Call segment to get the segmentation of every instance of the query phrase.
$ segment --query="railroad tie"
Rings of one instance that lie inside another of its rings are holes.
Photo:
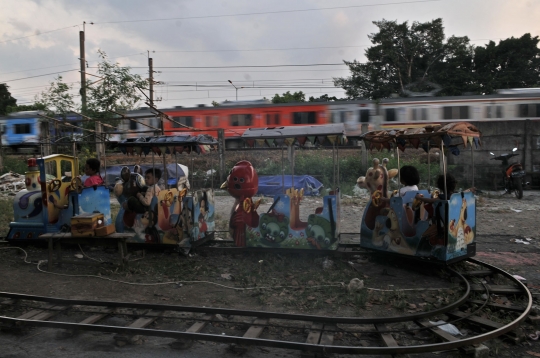
[[[157,311],[151,310],[145,314],[144,317],[139,318],[126,327],[133,328],[145,328],[157,319],[162,315],[163,315],[164,311]],[[143,340],[141,335],[134,335],[130,336],[121,334],[118,334],[113,337],[117,346],[121,347],[127,344],[142,344]]]
[[[106,308],[102,313],[97,313],[90,316],[79,322],[79,324],[87,324],[89,325],[94,324],[101,320],[109,315],[114,312],[114,309],[110,309]],[[78,331],[75,329],[65,329],[67,330],[60,331],[58,332],[57,337],[58,338],[69,338],[75,335]]]
[[[186,330],[186,333],[197,333],[201,332],[204,327],[215,318],[215,315],[207,314],[202,317],[201,321],[196,322]],[[189,339],[179,339],[169,344],[171,348],[181,350],[189,348],[193,345],[193,340]]]
[[[252,324],[244,334],[243,337],[246,338],[257,338],[261,335],[265,328],[265,326],[269,320],[265,319],[256,318],[252,323]],[[243,355],[248,349],[242,345],[238,345],[233,343],[229,346],[229,350],[236,354]]]

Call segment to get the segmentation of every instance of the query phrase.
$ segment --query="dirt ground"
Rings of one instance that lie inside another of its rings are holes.
[[[430,310],[449,302],[462,293],[460,288],[448,280],[442,269],[400,259],[383,257],[360,251],[357,256],[350,258],[326,258],[317,254],[249,253],[226,254],[197,250],[186,256],[169,249],[140,251],[132,250],[129,268],[123,272],[108,262],[114,261],[117,255],[114,249],[87,247],[66,249],[63,254],[79,261],[101,260],[106,262],[99,266],[66,265],[54,268],[52,273],[46,273],[47,265],[38,261],[47,259],[46,247],[25,246],[29,263],[25,263],[23,251],[15,249],[0,249],[1,291],[76,299],[83,298],[87,299],[223,307],[335,316],[388,316]],[[477,258],[524,277],[533,293],[540,292],[540,221],[540,192],[526,191],[522,201],[508,195],[502,197],[494,193],[480,195],[477,202]],[[342,199],[341,233],[358,233],[366,198],[346,198]],[[493,356],[529,356],[527,351],[540,352],[540,345],[533,341],[526,341],[517,346],[494,340],[487,343]],[[217,227],[225,227],[233,200],[228,196],[216,196]],[[304,218],[323,202],[319,197],[304,197],[300,212]],[[365,287],[375,289],[349,293],[345,287],[353,277],[363,280]],[[57,342],[65,351],[55,350],[54,342],[48,342],[50,356],[61,356],[65,353],[77,354],[77,348],[66,352],[67,342]],[[281,356],[279,352],[257,350],[247,356]],[[271,198],[265,198],[258,212],[265,212],[271,204]],[[534,333],[537,328],[525,323],[522,329],[523,334]],[[271,337],[283,339],[292,332],[273,332]],[[12,357],[33,356],[13,348]],[[352,242],[359,239],[357,235],[344,235],[344,239]],[[117,349],[111,346],[109,351],[124,356]],[[38,342],[39,338],[24,339],[28,342]],[[282,355],[298,356],[296,352],[287,352]],[[418,290],[398,291],[405,288]],[[191,353],[198,352],[195,345]],[[438,354],[442,357],[455,355]]]

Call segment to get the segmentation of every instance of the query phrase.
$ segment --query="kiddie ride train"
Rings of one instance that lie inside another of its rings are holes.
[[[420,190],[393,197],[388,191],[388,170],[376,162],[366,175],[364,184],[372,193],[372,198],[366,206],[360,226],[360,245],[365,248],[448,263],[475,255],[476,212],[474,195],[470,193],[455,193],[448,201],[440,200],[429,206],[413,201],[417,192],[427,196],[437,195],[435,191]],[[323,205],[302,220],[300,210],[304,192],[282,182],[282,193],[274,196],[274,201],[267,212],[258,213],[260,201],[252,200],[258,189],[258,174],[250,162],[241,160],[231,170],[223,187],[235,198],[229,223],[229,231],[237,247],[331,250],[338,250],[340,233],[340,189],[331,190],[323,199]],[[26,176],[26,189],[17,194],[14,201],[15,220],[10,224],[9,241],[36,239],[40,234],[74,230],[70,226],[74,218],[98,212],[104,215],[99,227],[112,225],[109,192],[105,185],[84,188],[77,176],[78,160],[64,155],[53,155],[43,158],[29,160]],[[175,184],[173,188],[161,190],[144,213],[136,213],[121,207],[114,224],[117,232],[132,232],[135,236],[127,242],[176,245],[185,248],[194,247],[214,238],[214,194],[212,189],[198,190],[189,195],[185,184]],[[459,153],[458,145],[478,145],[480,132],[470,123],[454,123],[443,126],[431,126],[406,130],[369,132],[362,136],[368,149],[396,149],[403,150],[407,147],[439,148],[444,158],[445,148],[455,154]],[[285,127],[248,130],[241,136],[248,148],[290,148],[318,145],[336,147],[348,141],[342,124],[325,126]],[[205,153],[217,149],[217,142],[211,137],[205,135],[197,137],[181,136],[130,139],[118,144],[124,154],[157,155],[188,153]],[[133,171],[125,167],[113,190],[121,204],[145,188],[144,179],[135,167]],[[387,198],[388,205],[381,205],[381,198]]]
[[[171,244],[187,247],[195,246],[214,237],[214,199],[212,190],[198,190],[187,196],[186,182],[176,180],[173,188],[166,188],[153,197],[150,204],[143,213],[137,213],[121,206],[114,224],[112,224],[109,188],[105,185],[84,187],[78,173],[78,159],[67,155],[52,155],[42,158],[28,160],[28,170],[26,174],[26,188],[18,193],[14,199],[14,221],[10,223],[10,230],[6,240],[13,241],[38,239],[39,235],[47,233],[70,232],[74,236],[105,236],[113,232],[130,232],[135,235],[127,242],[155,244]],[[125,141],[119,144],[120,150],[126,154],[162,155],[169,153],[175,156],[180,153],[206,153],[217,149],[217,143],[212,137],[204,136],[189,136],[156,137]],[[135,166],[133,172],[127,167],[123,168],[113,190],[120,204],[125,203],[129,198],[146,189],[144,178]]]
[[[399,196],[397,191],[390,193],[388,189],[388,170],[383,166],[378,166],[378,160],[374,160],[374,166],[359,182],[371,192],[371,199],[365,209],[361,224],[361,246],[370,249],[430,260],[435,262],[450,263],[474,256],[476,251],[476,206],[474,194],[470,192],[455,193],[447,200],[438,200],[431,204],[427,204],[415,198],[418,193],[425,197],[438,198],[439,191],[418,190],[406,192],[403,196]],[[395,131],[373,131],[362,136],[367,148],[388,149],[397,148],[399,164],[399,150],[404,151],[406,147],[422,148],[427,152],[434,147],[440,149],[441,159],[445,164],[445,151],[459,156],[459,145],[472,147],[480,145],[480,133],[477,128],[466,122]],[[446,175],[446,165],[444,165],[443,175]],[[438,188],[446,193],[446,188]]]

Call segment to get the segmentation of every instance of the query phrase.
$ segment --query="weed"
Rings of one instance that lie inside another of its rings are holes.
[[[14,220],[13,205],[13,197],[9,197],[7,198],[0,198],[0,236],[6,237],[9,230],[9,223]]]

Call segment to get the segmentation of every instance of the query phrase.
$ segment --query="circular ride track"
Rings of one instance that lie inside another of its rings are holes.
[[[4,330],[18,330],[26,326],[48,327],[66,330],[62,333],[68,337],[78,331],[98,331],[112,333],[118,345],[134,343],[143,335],[178,339],[170,345],[180,349],[189,347],[193,341],[209,341],[232,344],[235,350],[244,351],[246,346],[253,345],[297,350],[314,353],[325,353],[386,355],[437,352],[460,348],[466,351],[472,349],[472,345],[506,334],[512,341],[518,339],[512,332],[527,316],[532,306],[532,297],[525,285],[508,273],[496,267],[474,259],[470,259],[459,265],[462,271],[447,267],[448,278],[462,285],[463,293],[455,302],[431,311],[392,317],[334,317],[201,307],[65,299],[0,292],[1,323]],[[466,326],[467,336],[456,337],[442,329],[439,325],[458,322],[461,327]],[[272,339],[270,332],[285,328],[293,333],[284,340]],[[492,295],[497,295],[500,304],[491,302]],[[159,328],[149,328],[150,324],[157,321]],[[337,334],[341,337],[339,344],[333,342]],[[429,323],[437,320],[445,320],[440,324]],[[483,279],[491,276],[489,285]],[[126,324],[119,326],[119,318]],[[109,321],[114,316],[115,324]]]

